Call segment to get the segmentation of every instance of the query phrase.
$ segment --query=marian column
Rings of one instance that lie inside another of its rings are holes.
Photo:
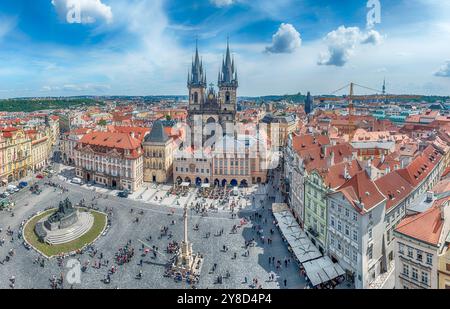
[[[182,264],[191,267],[192,259],[192,245],[189,243],[188,238],[188,229],[187,210],[187,206],[185,206],[184,209],[183,219],[184,221],[184,239],[181,245],[181,258]]]

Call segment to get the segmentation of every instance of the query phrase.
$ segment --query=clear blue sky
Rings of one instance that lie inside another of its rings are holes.
[[[310,91],[314,94],[329,93],[352,81],[378,89],[386,77],[389,93],[450,94],[450,3],[436,0],[380,0],[381,22],[368,27],[366,0],[92,0],[15,0],[0,2],[0,97],[79,95],[87,94],[108,95],[138,95],[185,94],[187,73],[197,38],[209,81],[215,83],[228,36],[236,59],[240,82],[239,95],[285,94]]]

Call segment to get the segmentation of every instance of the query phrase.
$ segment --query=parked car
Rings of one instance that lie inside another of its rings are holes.
[[[39,174],[35,177],[38,179],[42,179],[45,177],[43,175]]]
[[[28,183],[24,181],[23,181],[19,183],[18,187],[20,188],[24,188],[28,186]]]
[[[129,194],[129,192],[127,191],[122,191],[118,192],[117,196],[123,198],[127,198]]]
[[[82,185],[83,181],[82,183],[82,180],[79,178],[76,177],[72,179],[71,182],[72,183]]]
[[[20,190],[17,186],[13,185],[8,185],[7,190],[10,193],[14,193],[20,191]]]
[[[9,193],[6,191],[0,194],[1,199],[2,198],[5,198],[11,195],[9,194],[11,193]]]

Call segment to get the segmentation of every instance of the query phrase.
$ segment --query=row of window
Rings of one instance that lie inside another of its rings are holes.
[[[344,234],[349,238],[351,237],[352,240],[356,242],[358,241],[358,233],[357,229],[352,229],[349,224],[345,223],[345,224],[340,220],[336,220],[333,215],[330,218],[330,223],[331,227],[335,228],[340,232]]]
[[[177,173],[178,171],[183,172],[190,172],[189,169],[190,168],[186,168],[180,167],[181,168],[176,167],[175,169]],[[209,173],[209,169],[205,169],[201,168],[203,169],[196,168],[195,171],[197,173],[205,173],[205,170],[208,175]]]
[[[249,170],[247,167],[244,171],[244,169],[236,170],[238,169],[231,169],[229,173],[227,169],[224,170],[220,169],[216,169],[214,170],[215,174],[220,175],[247,175],[249,174]]]
[[[409,246],[399,243],[399,254],[403,255],[407,254],[408,258],[414,259],[419,262],[423,262],[425,258],[425,263],[428,265],[432,265],[432,263],[433,255],[429,253],[426,253],[424,257],[424,252],[418,249],[415,249]],[[414,252],[416,253],[414,258]]]
[[[410,266],[406,264],[403,264],[403,275],[409,278],[409,277],[416,281],[419,281],[419,273],[417,268],[413,267],[411,267],[411,277],[409,276],[410,272]],[[429,276],[427,272],[422,271],[421,274],[421,282],[424,284],[428,285],[429,280]]]
[[[332,210],[337,210],[338,213],[343,213],[344,211],[345,216],[349,218],[352,217],[352,220],[356,222],[358,219],[358,215],[356,212],[352,211],[351,211],[347,208],[343,207],[342,205],[338,205],[333,201],[331,201],[330,205]]]
[[[347,258],[351,258],[352,262],[356,263],[357,261],[357,259],[358,253],[356,249],[349,249],[351,248],[347,245],[343,245],[341,240],[339,239],[335,240],[334,235],[330,234],[330,245],[335,248],[336,248],[338,252],[343,253]]]

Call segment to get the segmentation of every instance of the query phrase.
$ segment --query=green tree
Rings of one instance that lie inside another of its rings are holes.
[[[106,126],[107,125],[107,121],[105,119],[101,119],[98,123],[99,126]]]

